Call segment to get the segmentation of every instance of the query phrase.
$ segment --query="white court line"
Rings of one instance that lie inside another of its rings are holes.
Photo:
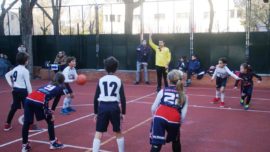
[[[67,147],[76,149],[89,150],[89,149],[92,150],[92,148],[80,146],[71,145],[67,144],[64,144],[64,148],[68,148]],[[37,143],[45,144],[50,145],[50,143],[45,141],[35,140],[29,140],[30,142]],[[111,151],[102,150],[98,150],[101,152],[109,152]]]
[[[228,107],[228,108],[213,107],[207,106],[190,105],[189,106],[189,107],[196,108],[208,109],[221,110],[235,111],[248,112],[262,113],[266,113],[270,114],[270,111],[258,110],[251,110],[253,109],[247,110],[241,109]]]
[[[85,116],[83,116],[78,118],[64,123],[62,124],[56,125],[55,128],[61,127],[72,123],[80,120],[94,115],[93,113]],[[22,140],[22,138],[18,138],[18,139],[5,143],[0,145],[0,149],[2,147],[4,147],[11,144],[15,143]],[[48,131],[47,130],[46,128],[45,130],[32,134],[28,136],[29,138],[43,133]]]
[[[200,89],[207,90],[216,90],[216,88],[214,87],[208,87],[210,88],[206,87],[199,87],[193,86],[195,87],[188,87],[187,90],[193,90],[191,89],[198,90],[202,90]],[[266,89],[264,90],[260,89],[256,89],[256,88],[252,91],[257,92],[269,92],[270,94],[270,89]],[[226,86],[226,90],[233,91],[239,91],[239,88],[238,90],[230,89],[227,87]]]
[[[227,108],[214,107],[208,106],[191,105],[189,105],[189,106],[189,107],[194,108],[210,109],[223,110],[239,111],[245,112],[249,112],[264,113],[270,113],[270,111],[262,110],[254,110],[250,109],[246,111],[244,109],[234,108],[229,107]],[[142,101],[140,102],[135,102],[138,104],[146,104],[150,105],[153,103],[147,102]]]
[[[194,94],[186,94],[189,96],[194,96],[207,97],[213,97],[216,95],[208,95]],[[251,98],[257,100],[270,101],[270,99],[264,98]],[[239,97],[231,96],[226,96],[226,98],[229,98],[240,99],[240,95]]]
[[[75,119],[64,123],[62,124],[56,125],[55,128],[61,127],[72,123],[83,119],[94,115],[94,113],[93,113],[86,115]],[[5,143],[0,145],[0,149],[2,147],[4,147],[11,144],[18,142],[22,140],[22,138],[18,138],[18,139]],[[155,94],[155,93],[156,92],[152,93],[146,95],[139,98],[134,99],[126,103],[129,104],[127,103],[132,103],[139,100],[144,98],[147,97],[151,96]],[[38,135],[47,131],[47,130],[47,129],[40,132],[35,133],[28,136],[29,138],[34,136]]]

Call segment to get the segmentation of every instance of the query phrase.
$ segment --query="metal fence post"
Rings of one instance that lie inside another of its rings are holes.
[[[191,0],[190,3],[190,55],[191,57],[194,53],[194,45],[193,47],[194,39],[194,0]]]

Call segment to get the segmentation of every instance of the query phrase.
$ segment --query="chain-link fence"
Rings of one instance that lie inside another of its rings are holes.
[[[132,3],[125,3],[112,0],[107,1],[111,3],[105,3],[106,1],[102,4],[94,4],[70,6],[62,6],[57,10],[53,7],[41,7],[36,6],[33,10],[33,21],[33,35],[57,35],[58,33],[61,35],[72,35],[95,34],[97,27],[99,28],[99,34],[130,34],[147,33],[151,32],[156,33],[189,33],[192,29],[195,33],[218,32],[245,32],[246,16],[246,0],[194,0],[194,4],[190,2],[193,0],[181,0],[145,1],[141,3],[136,2]],[[270,3],[264,3],[263,0],[252,0],[250,25],[251,31],[267,31],[270,27]],[[20,35],[20,13],[19,8],[12,8],[6,15],[4,22],[5,35]],[[195,20],[191,21],[191,16]],[[97,16],[99,21],[97,22]]]

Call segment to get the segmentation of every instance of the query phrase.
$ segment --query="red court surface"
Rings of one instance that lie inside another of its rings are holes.
[[[181,135],[182,151],[187,152],[269,152],[270,150],[270,91],[269,89],[255,89],[250,111],[244,111],[239,103],[239,90],[231,90],[232,86],[228,86],[226,93],[226,107],[222,108],[209,103],[215,93],[215,88],[205,86],[203,87],[191,87],[186,90],[189,97],[189,108],[186,121],[181,128]],[[65,145],[65,149],[56,151],[76,152],[89,150],[92,146],[92,142],[95,131],[95,124],[93,120],[93,97],[95,92],[96,82],[90,82],[83,86],[72,85],[75,95],[73,103],[78,111],[67,116],[60,115],[60,106],[62,106],[62,99],[56,112],[56,118],[55,125],[56,135]],[[151,115],[150,108],[156,96],[154,84],[149,86],[145,85],[139,85],[125,84],[125,89],[127,100],[127,114],[122,126],[125,138],[126,152],[146,152],[150,150],[149,139],[149,133],[151,121]],[[7,133],[0,129],[0,152],[19,152],[21,149],[21,125],[17,119],[23,114],[23,110],[19,110],[13,120],[13,129]],[[5,81],[1,79],[0,102],[0,121],[2,126],[4,125],[11,101],[11,90]],[[49,151],[47,131],[35,133],[30,133],[29,138],[31,142],[33,152],[44,152]],[[111,126],[108,132],[103,135],[101,150],[105,152],[117,152],[117,146]],[[46,81],[35,81],[31,82],[34,89],[41,85],[46,83]],[[172,152],[170,143],[162,147],[163,152]],[[47,128],[44,121],[37,123],[43,128]]]

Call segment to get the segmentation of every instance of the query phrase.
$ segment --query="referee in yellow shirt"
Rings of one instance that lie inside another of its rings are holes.
[[[161,89],[162,83],[162,75],[164,80],[165,86],[166,87],[168,87],[167,76],[167,71],[169,64],[171,60],[171,54],[169,48],[165,47],[165,45],[164,41],[160,40],[159,41],[159,45],[154,44],[152,40],[152,34],[149,34],[149,44],[153,50],[154,50],[156,55],[155,56],[155,61],[157,76],[157,80],[158,82],[157,87],[157,91],[158,93]]]

